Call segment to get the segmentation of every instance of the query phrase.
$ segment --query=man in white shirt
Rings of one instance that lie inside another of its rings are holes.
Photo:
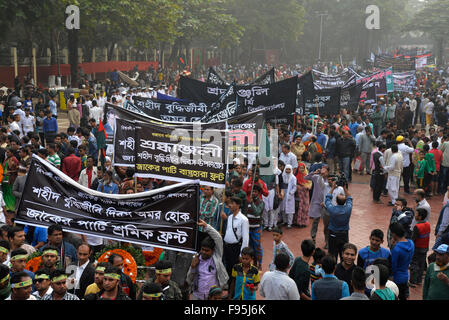
[[[17,131],[16,130],[20,132],[19,137],[22,138],[23,136],[22,127],[21,129],[20,121],[21,117],[19,113],[18,113],[13,116],[14,121],[9,124],[9,128],[11,132]]]
[[[51,286],[50,274],[50,270],[45,268],[41,268],[35,272],[35,277],[34,279],[36,292],[35,290],[32,294],[35,297],[40,300],[41,299],[47,294],[51,294],[53,292],[53,288]]]
[[[28,132],[34,132],[35,130],[35,118],[30,113],[30,109],[28,108],[25,109],[25,114],[23,118],[21,118],[20,123],[21,128],[24,135],[27,135]]]
[[[235,264],[239,263],[239,259],[241,250],[249,245],[249,223],[248,218],[241,213],[241,199],[237,197],[232,197],[229,203],[229,207],[232,214],[227,217],[227,224],[226,233],[224,239],[224,247],[223,256],[225,263],[226,270],[229,276],[229,279],[232,279],[232,269]]]
[[[397,145],[392,145],[391,150],[391,156],[387,158],[386,163],[384,169],[388,174],[387,184],[386,187],[388,191],[391,200],[388,205],[390,206],[394,206],[399,193],[401,173],[402,173],[403,162],[402,153],[399,152]]]
[[[434,104],[432,100],[430,100],[425,106],[424,104],[424,108],[426,116],[426,125],[431,125],[431,122],[434,109]]]
[[[98,124],[101,118],[102,121],[103,117],[103,109],[98,106],[96,101],[95,99],[92,103],[92,107],[90,108],[89,109],[89,119],[95,119],[95,120]]]
[[[298,161],[296,155],[290,151],[290,145],[284,143],[281,148],[282,148],[282,151],[279,157],[279,160],[283,161],[285,165],[285,166],[290,165],[292,166],[294,174],[295,173],[298,166]]]
[[[413,113],[413,118],[412,123],[415,124],[416,124],[417,114],[416,115],[417,107],[417,102],[415,98],[412,93],[411,92],[409,96],[410,100],[409,101],[410,111],[414,112]]]
[[[294,280],[288,276],[287,271],[288,271],[290,258],[285,252],[281,252],[276,255],[274,262],[277,270],[266,272],[263,276],[259,287],[259,291],[262,297],[263,297],[267,300],[300,300],[300,295],[298,289]]]
[[[395,139],[398,143],[398,148],[402,155],[403,159],[403,169],[402,176],[404,184],[404,192],[408,194],[411,194],[409,185],[411,177],[412,177],[412,167],[410,164],[410,155],[414,152],[414,148],[411,147],[411,142],[407,142],[407,144],[406,145],[403,136],[399,136]]]

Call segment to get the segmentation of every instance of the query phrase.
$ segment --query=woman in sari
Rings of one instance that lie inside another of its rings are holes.
[[[15,212],[16,199],[12,192],[12,188],[15,181],[17,177],[19,162],[13,153],[12,149],[8,148],[6,151],[6,155],[7,157],[4,161],[3,165],[4,177],[2,182],[2,186],[3,196],[5,202],[7,211]]]
[[[309,222],[309,217],[308,213],[309,209],[309,191],[312,186],[312,181],[306,180],[305,181],[305,177],[308,173],[305,163],[300,162],[298,165],[298,172],[296,177],[297,179],[297,189],[299,201],[297,214],[296,223],[301,229],[307,226]]]

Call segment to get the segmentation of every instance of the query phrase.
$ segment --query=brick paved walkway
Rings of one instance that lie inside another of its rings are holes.
[[[386,236],[391,215],[392,207],[387,206],[389,199],[388,197],[380,197],[384,204],[374,204],[372,201],[372,194],[369,187],[369,182],[370,176],[366,175],[362,176],[353,173],[353,183],[348,188],[354,199],[354,205],[351,217],[350,224],[349,240],[359,249],[369,245],[369,236],[372,230],[376,228],[383,230]],[[292,229],[284,228],[284,240],[292,251],[295,256],[301,256],[300,244],[302,240],[310,238],[310,232],[311,224],[306,228],[301,229],[293,227]],[[430,220],[431,226],[431,235],[430,246],[434,246],[435,238],[433,234],[442,205],[443,196],[437,196],[427,199],[432,208]],[[273,242],[271,233],[264,230],[262,238],[262,244],[264,252],[263,263],[263,268],[261,275],[268,270],[268,264],[273,260]],[[415,288],[410,288],[410,300],[422,300],[422,285]],[[324,244],[323,227],[322,222],[320,222],[316,241],[318,247],[323,248]],[[409,206],[414,207],[415,203],[412,195],[404,194],[401,187],[400,197],[404,197],[407,201]],[[386,246],[386,237],[383,245]],[[259,295],[258,298],[263,299]]]

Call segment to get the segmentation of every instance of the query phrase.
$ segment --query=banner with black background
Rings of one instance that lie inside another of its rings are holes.
[[[276,119],[290,119],[296,110],[297,90],[297,76],[271,84],[265,85],[236,85],[233,95],[229,101],[237,101],[237,106],[238,114],[255,111],[265,110],[265,116],[267,120]],[[228,86],[213,85],[193,79],[181,76],[179,81],[180,89],[180,98],[188,100],[196,103],[201,102],[211,107],[221,96],[229,90]]]
[[[91,190],[79,184],[44,160],[33,156],[22,197],[17,212],[15,223],[47,227],[53,224],[59,224],[65,231],[120,241],[124,241],[141,245],[158,247],[173,250],[194,253],[197,248],[197,226],[199,207],[199,182],[183,183],[147,192],[128,195],[111,195]]]

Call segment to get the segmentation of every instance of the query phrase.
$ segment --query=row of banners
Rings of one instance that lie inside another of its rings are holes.
[[[356,108],[360,99],[374,103],[377,96],[394,90],[407,92],[415,87],[415,71],[396,73],[390,68],[373,75],[361,78],[350,68],[339,75],[329,76],[314,70],[300,76],[274,83],[274,74],[268,73],[254,83],[245,85],[203,82],[181,76],[180,83],[181,101],[173,101],[133,97],[133,103],[126,103],[123,108],[106,103],[104,123],[107,135],[108,153],[112,154],[114,165],[136,168],[136,177],[162,179],[176,181],[181,183],[150,192],[128,195],[109,195],[83,187],[47,162],[37,157],[33,158],[15,221],[23,224],[47,227],[55,223],[61,225],[65,231],[187,252],[194,252],[198,250],[196,221],[198,221],[200,184],[221,188],[225,186],[227,166],[235,156],[243,155],[252,163],[258,157],[262,165],[271,159],[265,130],[260,134],[266,120],[293,120],[294,112],[326,114],[336,113],[341,106],[351,109]]]

